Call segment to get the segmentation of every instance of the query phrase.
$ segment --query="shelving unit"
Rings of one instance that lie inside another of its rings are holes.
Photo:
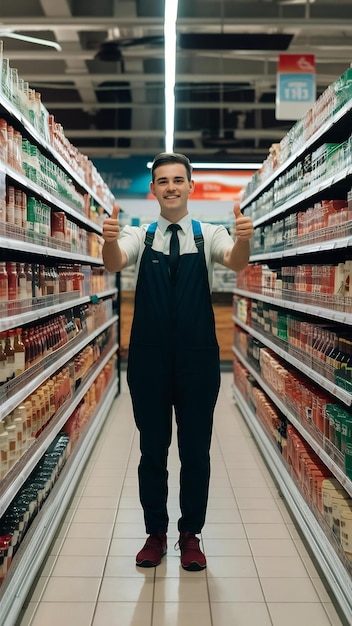
[[[241,207],[244,212],[252,215],[255,229],[262,229],[286,218],[292,214],[305,211],[315,203],[325,199],[348,199],[347,193],[352,186],[352,167],[350,154],[346,151],[346,163],[334,164],[331,171],[311,182],[308,174],[303,181],[297,181],[297,192],[275,202],[274,191],[281,188],[278,181],[288,170],[327,142],[348,142],[352,107],[352,98],[321,123],[285,160],[254,188],[250,185],[250,190]],[[236,386],[235,380],[233,390],[233,396],[249,426],[266,460],[348,623],[352,623],[352,582],[350,566],[346,566],[347,558],[342,554],[342,549],[329,534],[314,508],[306,501],[282,455],[256,414],[255,409]],[[234,303],[243,300],[248,303],[250,312],[254,303],[264,303],[285,314],[295,315],[312,324],[333,324],[348,336],[351,336],[352,316],[351,301],[335,300],[333,295],[325,299],[303,290],[287,294],[281,282],[268,289],[266,282],[255,284],[249,281],[250,287],[240,278],[234,290]],[[326,263],[326,253],[329,252],[329,264],[336,264],[352,258],[352,232],[349,221],[345,227],[331,227],[320,240],[314,233],[309,240],[294,238],[292,243],[282,240],[272,249],[265,248],[265,236],[260,250],[252,249],[249,269],[258,264],[280,274],[283,266],[298,267],[304,265]],[[254,367],[244,348],[233,345],[234,357],[287,422],[292,425],[347,493],[352,498],[352,480],[346,473],[343,455],[325,436],[299,419],[282,396],[262,377],[260,368]],[[314,384],[351,412],[352,393],[324,375],[324,371],[315,369],[313,358],[311,364],[300,356],[300,352],[277,335],[273,335],[235,312],[233,319],[238,329],[263,349],[267,348],[292,370],[307,379],[307,384]],[[264,211],[259,201],[263,194],[268,201]]]
[[[351,620],[351,603],[352,583],[326,536],[319,523],[310,509],[293,480],[284,468],[279,454],[275,449],[270,439],[260,425],[255,415],[234,386],[233,391],[234,398],[252,433],[289,507],[323,574],[334,593],[337,601],[344,615]]]
[[[73,494],[77,483],[77,478],[82,472],[103,424],[107,414],[116,395],[116,388],[114,383],[107,391],[103,401],[98,410],[92,418],[90,428],[85,432],[79,445],[69,459],[60,476],[60,480],[56,483],[39,516],[35,519],[17,553],[1,589],[1,624],[8,626],[14,625],[35,577],[47,553],[53,538]]]
[[[54,440],[106,370],[110,371],[104,391],[92,407],[92,412],[46,500],[31,522],[14,556],[0,588],[0,624],[11,626],[15,623],[24,601],[48,549],[112,403],[119,392],[119,286],[114,277],[104,281],[105,287],[91,294],[88,288],[32,298],[18,303],[12,303],[9,311],[7,303],[0,303],[0,332],[33,325],[40,320],[49,320],[79,307],[91,307],[94,315],[90,327],[76,327],[78,332],[0,388],[0,420],[4,420],[17,407],[25,402],[28,397],[70,363],[75,363],[85,349],[97,347],[92,366],[87,366],[82,375],[71,372],[72,388],[53,415],[0,481],[0,521]],[[0,225],[0,260],[66,266],[79,265],[103,269],[101,257],[74,251],[66,243],[38,233],[29,235],[26,229],[3,221]],[[0,118],[4,118],[42,151],[45,156],[69,176],[75,187],[85,194],[106,214],[111,214],[113,198],[106,188],[104,197],[88,184],[23,115],[0,91]],[[62,212],[80,228],[99,237],[102,231],[100,221],[92,219],[66,199],[50,192],[7,163],[0,162],[0,177],[3,184],[17,186],[27,195],[34,196],[53,210]]]

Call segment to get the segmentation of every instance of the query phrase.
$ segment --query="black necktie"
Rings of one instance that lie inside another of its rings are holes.
[[[171,231],[170,245],[169,254],[169,261],[170,275],[171,279],[175,278],[177,272],[179,256],[180,249],[179,240],[178,236],[177,231],[181,229],[180,225],[176,224],[170,224],[167,229]]]

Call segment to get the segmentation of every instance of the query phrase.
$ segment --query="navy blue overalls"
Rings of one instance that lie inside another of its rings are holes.
[[[210,448],[214,409],[220,387],[220,372],[219,353],[204,250],[204,241],[199,222],[192,220],[193,234],[198,253],[181,254],[177,275],[172,283],[169,275],[168,256],[152,249],[157,223],[151,224],[147,229],[137,282],[135,297],[135,308],[130,341],[127,374],[136,424],[139,431],[141,456],[138,471],[140,499],[143,508],[147,534],[168,531],[167,501],[168,489],[167,460],[172,431],[172,406],[175,410],[179,454],[181,463],[180,478],[180,503],[181,517],[178,522],[178,531],[183,532],[199,533],[204,525],[208,495],[210,472]]]

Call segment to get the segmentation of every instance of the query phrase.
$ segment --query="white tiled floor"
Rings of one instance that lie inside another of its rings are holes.
[[[295,626],[340,626],[341,622],[253,440],[232,399],[232,373],[223,373],[221,390],[216,410],[212,452],[212,473],[207,520],[201,536],[208,562],[206,571],[190,573],[180,567],[179,554],[173,547],[177,540],[178,498],[178,462],[177,449],[173,441],[169,459],[170,480],[168,554],[157,568],[147,569],[135,568],[135,555],[146,539],[137,488],[138,439],[134,425],[129,394],[123,379],[121,396],[116,400],[79,485],[77,491],[17,626],[160,626]]]

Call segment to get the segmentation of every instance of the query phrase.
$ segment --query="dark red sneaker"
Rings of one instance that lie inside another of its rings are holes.
[[[180,533],[178,544],[181,554],[181,564],[183,568],[188,571],[199,571],[207,567],[206,558],[200,549],[199,544],[200,540],[193,534],[189,532]]]
[[[162,533],[158,533],[156,534],[151,534],[147,539],[145,544],[136,557],[136,565],[140,567],[154,567],[160,564],[162,557],[166,554],[167,550],[167,539],[166,534]]]

